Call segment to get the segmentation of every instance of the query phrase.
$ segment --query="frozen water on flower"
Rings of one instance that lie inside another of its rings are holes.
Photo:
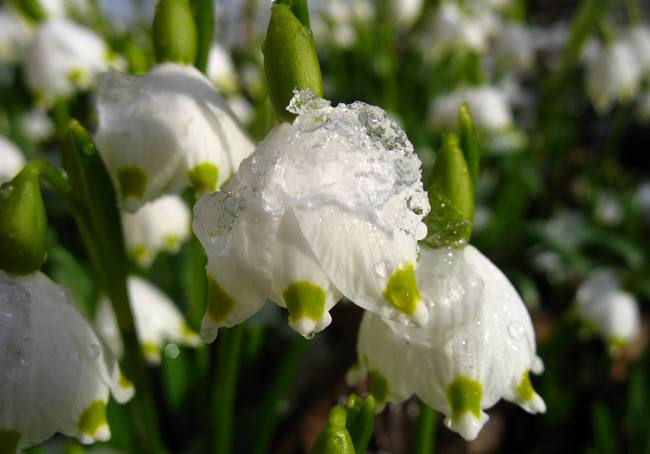
[[[238,216],[255,204],[266,215],[279,216],[289,207],[305,208],[312,210],[334,205],[349,212],[387,232],[399,229],[413,235],[422,235],[425,231],[420,222],[429,210],[429,203],[421,182],[421,164],[403,130],[388,118],[382,109],[359,102],[331,107],[329,101],[318,98],[311,92],[297,92],[289,107],[290,111],[298,115],[292,125],[284,124],[274,129],[251,157],[243,161],[237,174],[222,192],[203,197],[195,207],[195,231],[206,247],[216,254],[226,248],[229,240],[223,237],[236,225]]]

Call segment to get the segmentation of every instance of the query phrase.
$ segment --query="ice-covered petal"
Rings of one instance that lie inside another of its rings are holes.
[[[417,260],[415,245],[415,238],[399,230],[387,232],[366,220],[333,205],[318,211],[299,208],[295,209],[301,230],[322,266],[334,285],[349,299],[364,309],[377,313],[384,318],[406,324],[420,326],[427,325],[428,313],[422,301],[415,278],[414,270]]]
[[[288,209],[284,214],[278,230],[273,272],[273,282],[269,298],[289,310],[289,325],[301,334],[307,337],[326,328],[331,322],[330,309],[338,302],[342,295],[340,291],[333,285],[303,235],[295,215],[292,209]]]

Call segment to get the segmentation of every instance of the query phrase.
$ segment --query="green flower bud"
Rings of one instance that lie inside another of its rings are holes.
[[[310,454],[355,454],[355,448],[348,431],[346,427],[347,413],[345,408],[337,405],[330,411],[328,424],[321,432],[313,444]]]
[[[280,121],[292,123],[296,116],[285,109],[294,95],[294,90],[310,90],[318,96],[322,98],[322,78],[319,63],[310,29],[301,22],[294,14],[287,4],[276,3],[272,8],[271,16],[263,49],[264,55],[264,64],[269,96],[276,115]],[[306,10],[300,9],[304,21]]]
[[[459,147],[459,140],[455,133],[449,133],[444,139],[443,146],[438,152],[432,171],[431,184],[428,190],[431,207],[431,213],[426,220],[431,232],[439,234],[432,247],[439,247],[469,242],[474,214],[474,187],[463,152]]]
[[[38,169],[28,164],[23,169],[12,181],[4,184],[0,189],[0,268],[9,273],[18,274],[30,274],[40,269],[45,251],[47,224],[46,215],[40,188]]]
[[[190,8],[186,0],[160,0],[156,8],[152,29],[155,54],[158,62],[171,62],[189,65],[194,63],[197,51],[197,34],[196,25]]]
[[[356,452],[361,453],[365,452],[371,437],[374,425],[375,411],[376,406],[374,397],[370,394],[364,402],[356,394],[351,394],[345,407],[347,411],[347,420],[346,425],[354,446]]]
[[[467,103],[463,103],[459,109],[459,145],[464,155],[474,188],[476,185],[478,176],[480,156],[476,133],[471,115]]]

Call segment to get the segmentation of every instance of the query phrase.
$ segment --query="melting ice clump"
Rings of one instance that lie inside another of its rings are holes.
[[[427,234],[422,220],[431,209],[421,181],[421,163],[403,130],[395,123],[389,120],[382,109],[359,102],[331,107],[330,102],[317,97],[310,91],[297,92],[288,109],[297,115],[293,125],[284,124],[274,129],[251,156],[242,162],[238,172],[222,191],[206,196],[196,204],[194,229],[209,254],[222,255],[228,246],[230,231],[234,228],[241,213],[254,205],[266,214],[281,216],[288,207],[319,209],[332,205],[349,212],[390,234],[396,230],[401,230],[419,240]]]

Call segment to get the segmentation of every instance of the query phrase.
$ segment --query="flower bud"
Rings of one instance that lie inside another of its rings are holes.
[[[349,433],[355,448],[356,452],[362,453],[366,452],[366,449],[373,431],[376,404],[373,396],[370,394],[364,402],[356,394],[351,394],[345,407],[347,415],[346,427]]]
[[[155,53],[158,63],[171,62],[190,65],[194,63],[197,50],[197,36],[196,25],[189,6],[185,0],[161,0],[157,5],[152,28]]]
[[[439,151],[433,167],[430,186],[428,190],[432,214],[427,221],[432,224],[430,232],[439,235],[436,247],[462,242],[468,242],[471,234],[474,211],[474,186],[463,152],[459,147],[458,137],[454,133],[450,133],[445,137],[443,146]]]
[[[344,407],[336,405],[330,412],[328,424],[321,432],[315,441],[309,454],[353,454],[356,452],[349,433],[346,427],[347,413]]]
[[[47,221],[39,183],[39,175],[37,169],[31,166],[27,165],[12,181],[4,184],[0,189],[0,268],[9,273],[22,275],[32,273],[38,270],[42,263],[45,250]]]
[[[266,39],[263,47],[265,71],[270,99],[277,117],[280,121],[292,123],[296,115],[291,113],[286,109],[294,95],[294,90],[310,90],[320,98],[322,94],[322,79],[319,63],[310,29],[301,22],[294,14],[288,5],[276,3],[272,8]]]

